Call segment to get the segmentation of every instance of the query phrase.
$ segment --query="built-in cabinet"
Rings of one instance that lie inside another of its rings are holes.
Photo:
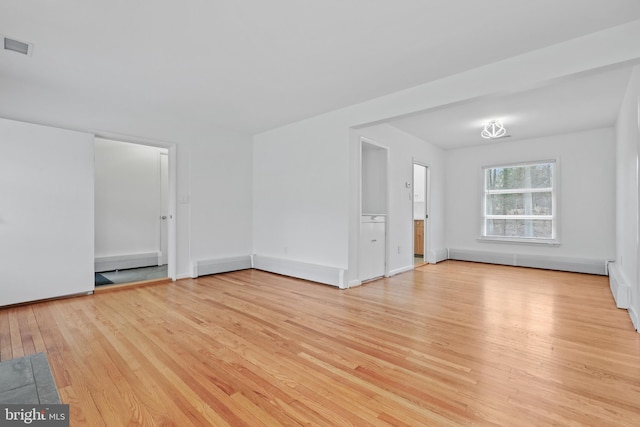
[[[386,224],[385,217],[380,215],[363,215],[361,219],[360,248],[360,273],[363,280],[370,280],[370,279],[384,276],[385,272],[386,244],[386,231],[385,233]]]
[[[386,242],[387,188],[387,167],[388,149],[362,140],[361,145],[361,209],[359,255],[359,281],[365,281],[384,276],[386,271]]]

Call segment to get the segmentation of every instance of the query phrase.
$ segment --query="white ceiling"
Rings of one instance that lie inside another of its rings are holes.
[[[551,83],[538,88],[513,93],[482,98],[439,109],[413,114],[411,116],[388,121],[389,124],[445,149],[449,149],[500,142],[507,142],[599,128],[614,126],[631,73],[631,67],[627,66],[592,74],[578,76],[559,82]],[[480,134],[485,124],[492,120],[500,120],[507,131],[508,138],[492,140],[483,139]]]
[[[174,123],[178,128],[205,123],[250,133],[256,133],[317,114],[364,101],[436,79],[640,18],[640,0],[335,0],[313,1],[289,0],[120,0],[98,1],[64,0],[1,0],[0,5],[0,34],[34,44],[32,57],[0,51],[0,116],[46,123],[56,118],[75,121],[76,126],[91,126],[107,115],[127,121],[146,119]]]

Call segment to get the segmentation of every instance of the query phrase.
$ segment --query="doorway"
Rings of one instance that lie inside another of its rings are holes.
[[[172,217],[170,210],[169,159],[169,149],[100,138],[95,138],[95,286],[129,283],[170,278],[171,251],[169,227]]]
[[[361,283],[388,275],[387,266],[387,249],[386,236],[388,205],[388,180],[387,176],[389,152],[387,148],[380,146],[369,140],[361,138],[360,171],[361,209],[359,243],[359,279]]]
[[[428,167],[420,163],[413,162],[413,167],[413,223],[414,249],[414,267],[421,266],[427,263],[428,245],[429,238],[428,227],[428,179],[429,175]]]

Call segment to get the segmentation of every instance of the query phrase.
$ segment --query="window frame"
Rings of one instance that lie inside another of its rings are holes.
[[[480,181],[481,187],[480,191],[481,199],[480,226],[480,237],[477,239],[482,242],[510,243],[543,245],[559,245],[559,218],[558,214],[559,210],[558,204],[559,196],[559,159],[546,159],[542,160],[510,163],[504,163],[481,166],[480,171],[481,177]],[[550,188],[542,188],[498,190],[487,191],[486,172],[489,169],[500,168],[509,168],[530,166],[540,164],[552,164],[551,188],[552,206],[552,211],[551,215],[541,217],[540,215],[486,215],[487,201],[487,196],[491,194],[517,194],[543,192],[548,192]],[[543,219],[551,221],[551,238],[522,237],[518,236],[486,236],[487,219]]]

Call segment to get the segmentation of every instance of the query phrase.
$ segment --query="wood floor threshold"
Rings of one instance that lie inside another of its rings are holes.
[[[103,293],[107,292],[118,291],[132,288],[171,283],[173,279],[167,278],[161,278],[159,279],[152,279],[141,281],[131,282],[119,284],[110,284],[106,285],[96,286],[93,293]]]

